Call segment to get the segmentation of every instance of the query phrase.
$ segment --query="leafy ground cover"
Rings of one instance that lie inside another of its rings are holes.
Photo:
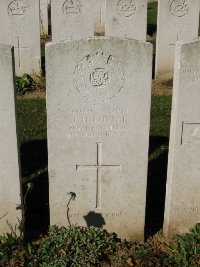
[[[122,241],[113,233],[107,233],[104,229],[90,228],[72,227],[68,229],[63,228],[51,227],[47,235],[31,243],[24,244],[22,240],[12,235],[8,235],[0,238],[0,267],[18,267],[22,266],[39,267],[82,267],[97,266],[106,267],[111,266],[115,267],[142,266],[162,266],[193,267],[200,266],[200,224],[197,224],[190,232],[183,236],[178,236],[171,242],[164,241],[162,237],[158,235],[150,239],[145,243],[136,243]]]

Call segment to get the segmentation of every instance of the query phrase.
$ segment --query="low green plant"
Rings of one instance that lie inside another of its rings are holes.
[[[200,224],[195,224],[197,225],[193,228],[189,230],[191,231],[183,236],[177,236],[176,240],[174,242],[170,242],[169,244],[168,257],[168,263],[172,266],[173,266],[195,267],[200,266]]]
[[[105,230],[97,228],[92,227],[88,228],[80,227],[75,227],[73,226],[68,229],[65,228],[51,227],[49,232],[48,237],[44,238],[40,244],[38,248],[38,252],[34,260],[37,264],[37,266],[45,267],[49,266],[56,267],[69,267],[79,267],[96,266],[96,264],[107,258],[115,252],[118,246],[117,238],[115,234],[108,234]]]
[[[149,239],[145,244],[138,244],[136,247],[134,252],[132,256],[132,260],[133,266],[137,266],[144,267],[148,266],[177,267],[196,267],[200,266],[200,224],[196,224],[194,228],[190,229],[189,233],[182,236],[176,236],[173,241],[167,242],[162,239],[160,241],[159,235]]]
[[[0,267],[8,266],[12,266],[12,263],[13,263],[15,258],[16,258],[16,251],[18,251],[18,253],[17,257],[22,259],[20,251],[22,247],[22,240],[19,238],[13,233],[9,234],[7,234],[3,236],[0,236]],[[16,265],[13,265],[14,266]],[[16,266],[17,267],[17,264]]]
[[[190,232],[182,236],[177,236],[170,242],[164,240],[163,236],[159,234],[151,238],[145,243],[133,243],[119,240],[114,233],[109,233],[102,229],[92,227],[88,228],[73,226],[67,229],[65,228],[51,227],[48,234],[31,243],[23,244],[23,240],[12,233],[0,238],[0,267],[18,267],[22,266],[37,267],[92,267],[96,266],[101,267],[109,266],[116,267],[126,267],[131,266],[146,267],[150,266],[163,267],[196,267],[200,266],[200,224],[197,224]]]
[[[24,94],[28,91],[31,91],[32,89],[33,78],[29,75],[28,74],[24,74],[24,75],[20,77],[16,77],[16,86],[17,92],[19,95],[23,95]]]

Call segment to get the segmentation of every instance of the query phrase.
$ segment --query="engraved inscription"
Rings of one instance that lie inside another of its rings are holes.
[[[74,82],[77,88],[81,95],[85,97],[87,100],[98,103],[108,101],[112,99],[117,96],[117,95],[122,89],[124,85],[125,81],[124,74],[124,70],[121,62],[114,58],[114,56],[106,52],[101,48],[97,49],[99,50],[94,51],[81,60],[81,61],[77,66],[74,73]]]
[[[104,212],[102,213],[103,212],[99,213],[106,219],[106,218],[109,219],[114,219],[118,217],[126,217],[127,215],[127,213],[117,212]],[[84,217],[88,214],[82,213],[77,213],[75,214],[70,214],[69,217],[71,218],[78,219],[82,217]]]
[[[117,4],[117,10],[118,14],[119,14],[125,17],[129,17],[135,14],[135,13],[137,9],[136,5],[135,0],[119,0]]]
[[[200,143],[200,123],[183,123],[182,130],[182,145],[187,144],[195,144]]]
[[[188,2],[188,0],[173,0],[170,5],[170,10],[171,14],[177,17],[182,17],[188,14],[190,8]]]
[[[172,212],[175,213],[183,213],[196,212],[200,212],[200,205],[198,205],[198,203],[194,201],[189,201],[191,202],[186,203],[182,201],[180,202],[178,202],[176,206],[172,207]]]
[[[102,169],[113,168],[117,169],[121,171],[121,165],[103,165],[102,162],[102,147],[103,143],[97,143],[97,164],[95,165],[76,165],[76,169],[77,171],[81,171],[93,169],[96,170],[97,173],[96,174],[97,181],[96,192],[96,208],[99,209],[101,208],[101,185],[102,173]]]
[[[80,0],[66,0],[63,5],[63,13],[66,14],[80,14],[82,11],[82,4]]]
[[[191,77],[193,81],[197,81],[200,80],[200,70],[198,69],[183,69],[183,71],[181,71],[187,75],[187,76]]]
[[[8,14],[12,16],[21,16],[26,14],[27,12],[28,4],[27,6],[27,1],[25,0],[13,0],[8,6]]]
[[[128,120],[129,116],[129,110],[121,108],[115,108],[107,110],[103,112],[101,110],[94,108],[90,109],[66,109],[65,113],[61,120],[66,123],[66,138],[77,138],[75,137],[83,138],[94,138],[111,137],[122,138],[127,136],[131,137],[132,132],[129,132],[128,126],[129,126]]]

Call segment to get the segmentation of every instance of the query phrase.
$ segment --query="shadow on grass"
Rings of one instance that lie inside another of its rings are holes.
[[[146,204],[145,232],[145,239],[153,235],[162,229],[163,225],[164,213],[165,200],[166,184],[167,168],[168,156],[168,152],[166,149],[162,151],[161,147],[168,147],[169,140],[167,137],[155,136],[151,136],[150,139],[149,156],[158,149],[160,152],[156,157],[149,162],[148,171],[147,185]]]
[[[21,164],[23,187],[23,198],[25,197],[25,232],[25,240],[31,240],[43,234],[48,230],[49,224],[49,187],[48,183],[47,162],[47,140],[40,140],[38,141],[33,141],[23,144],[20,148],[21,160]]]

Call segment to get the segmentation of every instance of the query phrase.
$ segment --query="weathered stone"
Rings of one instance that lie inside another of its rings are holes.
[[[187,0],[183,1],[177,0],[158,0],[158,18],[157,29],[156,68],[156,77],[160,77],[173,76],[174,60],[174,50],[176,41],[181,40],[188,40],[193,39],[198,37],[199,17],[199,0]]]
[[[47,96],[49,171],[51,224],[62,225],[77,225],[102,227],[110,231],[116,232],[121,238],[143,240],[144,227],[147,171],[151,85],[151,76],[152,48],[151,44],[133,40],[101,37],[103,38],[93,38],[48,44],[46,48],[47,76]]]
[[[138,40],[146,41],[147,21],[147,0],[114,0],[106,2],[106,18],[105,35],[112,37],[119,37],[132,38]]]
[[[51,0],[52,32],[52,37],[53,41],[57,41],[62,40],[79,37],[83,37],[94,36],[94,1],[92,0]]]
[[[44,35],[48,35],[48,0],[40,0],[40,19],[41,25],[40,23],[41,34]]]
[[[200,158],[200,40],[197,40],[189,42],[178,42],[177,44],[175,56],[175,70],[174,79],[173,100],[172,117],[170,138],[168,170],[165,215],[164,231],[166,235],[171,236],[174,234],[182,234],[189,230],[195,223],[199,222],[200,216],[200,166],[199,162]]]
[[[0,95],[0,148],[1,146],[0,155],[0,234],[11,232],[12,230],[17,231],[20,223],[22,219],[21,204],[20,189],[20,178],[19,170],[18,149],[17,142],[16,125],[15,102],[14,86],[13,77],[14,77],[13,66],[13,49],[9,46],[4,46],[0,45]]]
[[[38,73],[40,72],[40,31],[39,8],[39,0],[0,0],[0,44],[13,45],[15,48],[15,69],[17,75],[21,75],[25,73],[32,74],[33,72]]]

